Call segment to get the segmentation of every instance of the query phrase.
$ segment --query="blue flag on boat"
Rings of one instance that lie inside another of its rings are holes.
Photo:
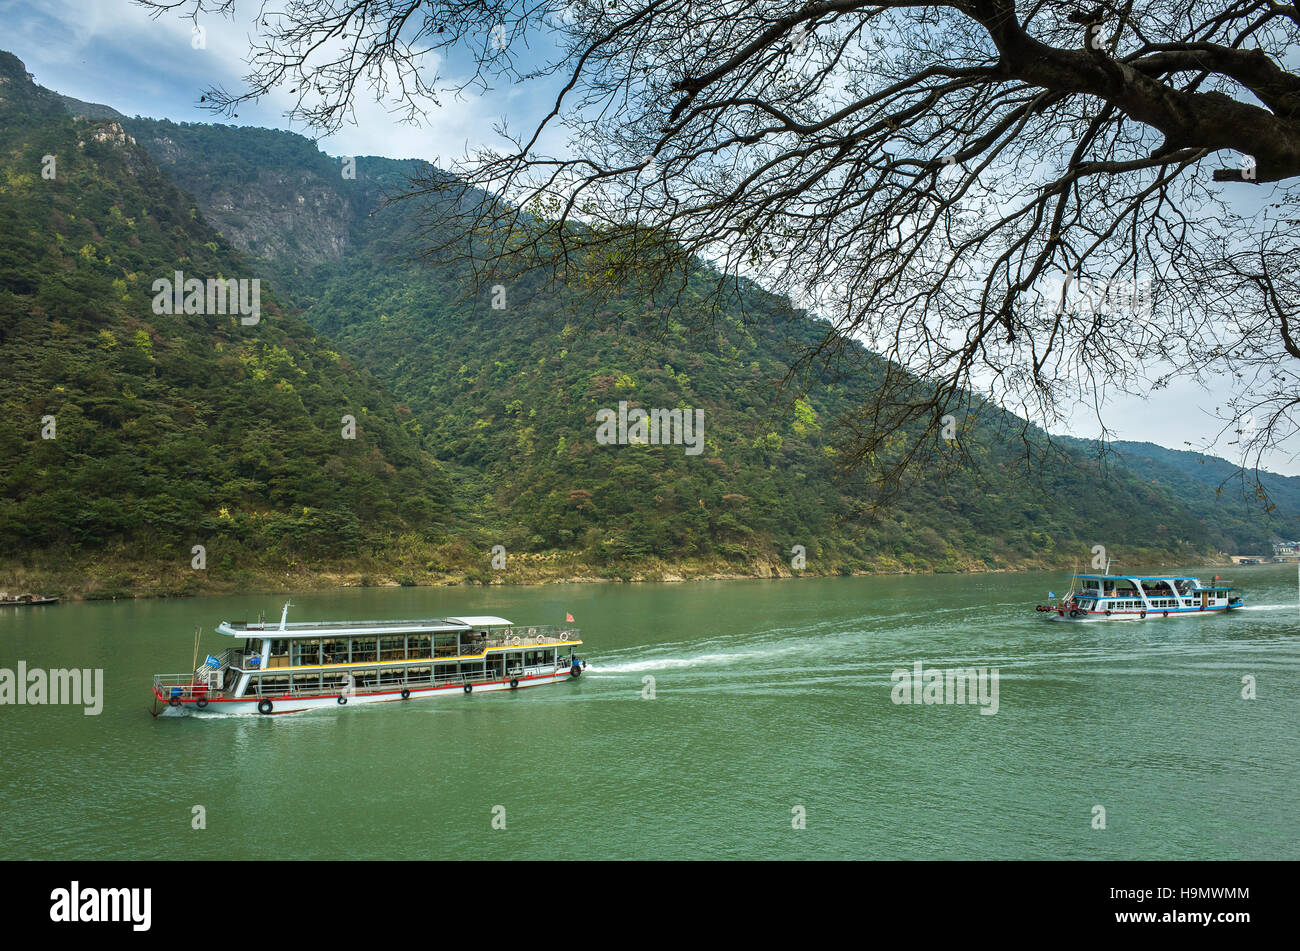
[[[210,655],[205,658],[205,665],[218,668],[221,666],[221,662],[217,659]]]
[[[1054,592],[1049,592],[1049,598],[1055,598],[1055,596]]]

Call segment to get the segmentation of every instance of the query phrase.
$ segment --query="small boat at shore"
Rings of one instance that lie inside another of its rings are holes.
[[[1108,574],[1101,575],[1066,575],[1071,581],[1070,588],[1063,597],[1047,605],[1038,605],[1035,609],[1053,621],[1113,621],[1194,616],[1225,613],[1245,606],[1245,599],[1238,589],[1216,576],[1211,584],[1204,584],[1195,576],[1121,576]]]
[[[154,676],[154,700],[180,712],[267,715],[360,704],[510,690],[577,679],[586,665],[573,652],[581,642],[577,627],[521,626],[501,617],[484,616],[415,620],[288,622],[288,603],[278,624],[221,622],[215,631],[238,642],[215,657],[210,655],[191,673]]]
[[[27,593],[15,596],[11,596],[6,593],[0,592],[0,606],[25,606],[48,605],[58,603],[61,598],[57,596],[51,597]]]

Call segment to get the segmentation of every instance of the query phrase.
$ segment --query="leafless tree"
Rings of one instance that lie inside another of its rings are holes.
[[[808,0],[520,0],[287,0],[277,13],[258,6],[246,89],[208,91],[211,105],[227,112],[282,86],[298,95],[292,114],[325,132],[337,129],[362,91],[401,105],[413,121],[440,96],[508,82],[546,84],[554,103],[522,136],[501,128],[501,146],[474,152],[418,184],[417,194],[444,196],[427,251],[469,255],[483,274],[539,265],[592,296],[634,293],[669,306],[688,281],[754,279],[830,322],[823,345],[804,354],[807,362],[863,358],[854,340],[888,360],[888,370],[849,429],[848,462],[874,461],[887,446],[895,463],[916,464],[918,447],[938,441],[946,416],[974,403],[1005,406],[1047,427],[1118,392],[1145,394],[1180,377],[1233,379],[1222,425],[1239,432],[1245,469],[1294,434],[1300,405],[1296,186],[1300,181],[1300,8],[1275,0],[1122,0],[1088,4],[1058,0]],[[234,15],[238,0],[143,0],[158,11]]]

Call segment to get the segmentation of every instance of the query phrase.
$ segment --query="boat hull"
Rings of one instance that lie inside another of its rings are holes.
[[[1068,610],[1063,614],[1056,611],[1046,612],[1048,621],[1059,622],[1078,623],[1174,619],[1180,617],[1226,614],[1245,605],[1231,607],[1223,606],[1217,607],[1172,609],[1158,609],[1145,612],[1136,611],[1114,612],[1081,612],[1076,616],[1071,616]]]
[[[408,688],[409,698],[402,698],[402,688],[369,692],[355,692],[346,696],[339,694],[303,697],[289,695],[236,698],[212,698],[201,708],[196,701],[186,700],[173,704],[155,689],[154,697],[176,712],[194,716],[277,715],[323,709],[344,709],[366,704],[460,696],[467,699],[479,693],[514,690],[580,679],[571,675],[568,667],[556,672],[515,678],[518,687],[512,687],[510,679],[473,683],[470,692],[466,692],[463,684],[413,687]],[[265,712],[260,705],[269,700],[271,709]]]

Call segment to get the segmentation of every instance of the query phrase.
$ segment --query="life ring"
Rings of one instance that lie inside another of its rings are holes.
[[[258,704],[257,708],[259,713],[265,715],[270,714],[273,709],[273,705],[270,699],[262,699]]]
[[[510,687],[512,690],[517,689],[519,682],[517,678],[512,678],[510,681]]]
[[[195,704],[198,709],[204,709],[208,706],[209,702],[206,697],[200,697],[196,699]]]
[[[337,699],[337,705],[345,705],[348,703],[348,699],[345,695],[340,695]]]
[[[569,639],[569,632],[562,632],[559,637],[559,641],[565,642]]]
[[[408,688],[403,688],[400,692],[401,699],[406,700],[410,699],[410,692]]]
[[[464,685],[464,693],[469,694],[472,692],[472,684],[468,683]]]
[[[1169,613],[1168,609],[1163,612],[1163,618],[1168,618],[1169,614]]]
[[[1113,611],[1111,609],[1107,609],[1105,613],[1108,617],[1112,615]]]
[[[519,635],[515,635],[511,641],[512,646],[516,646],[521,643],[521,639]]]

